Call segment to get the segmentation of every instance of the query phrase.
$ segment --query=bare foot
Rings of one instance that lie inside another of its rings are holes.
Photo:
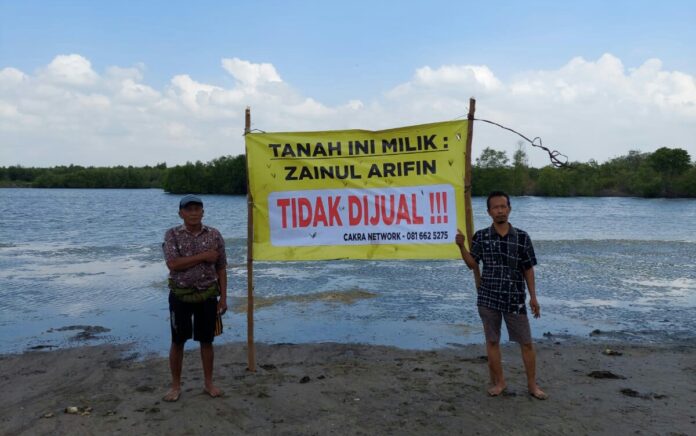
[[[209,396],[213,398],[222,397],[224,393],[216,387],[213,384],[206,386],[205,385],[204,390]]]
[[[533,386],[535,387],[529,388],[529,392],[531,396],[539,400],[546,400],[549,396],[537,386]]]
[[[181,389],[179,388],[172,388],[161,398],[165,401],[170,402],[176,402],[179,398],[181,393]]]
[[[501,395],[505,390],[506,389],[506,385],[501,385],[497,384],[487,390],[489,391],[487,391],[489,395],[494,397],[497,396]]]

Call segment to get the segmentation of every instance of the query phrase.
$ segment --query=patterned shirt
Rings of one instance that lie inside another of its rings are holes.
[[[531,240],[527,233],[510,225],[508,233],[502,237],[498,234],[493,226],[477,231],[472,239],[471,254],[477,262],[483,262],[483,268],[480,286],[478,290],[477,305],[507,313],[526,314],[526,305],[525,282],[523,272],[537,264],[535,255]]]
[[[165,234],[163,246],[164,256],[167,262],[176,258],[193,256],[212,249],[216,249],[219,255],[216,263],[203,262],[183,271],[170,271],[169,277],[174,281],[177,287],[186,288],[196,288],[200,290],[207,289],[217,281],[217,270],[226,267],[227,263],[224,240],[218,230],[204,225],[200,233],[196,235],[188,231],[184,224],[170,229]]]

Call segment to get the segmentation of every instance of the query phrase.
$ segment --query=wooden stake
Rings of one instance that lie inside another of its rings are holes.
[[[474,118],[476,102],[475,98],[470,98],[470,103],[468,115],[467,135],[465,167],[465,212],[467,223],[465,231],[466,231],[466,242],[471,250],[471,243],[474,232],[473,223],[473,214],[471,194],[472,190],[472,179],[471,168],[472,152],[473,130]],[[480,272],[474,271],[474,275],[476,288],[478,289],[480,282]]]
[[[248,364],[247,371],[256,372],[254,336],[254,306],[253,283],[253,198],[250,190],[249,179],[249,157],[248,150],[246,150],[247,188],[248,229],[247,234],[247,344]],[[251,130],[250,106],[245,109],[245,135],[249,134]]]

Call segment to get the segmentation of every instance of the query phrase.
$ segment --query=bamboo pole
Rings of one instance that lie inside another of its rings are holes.
[[[248,231],[247,232],[247,343],[248,365],[247,370],[253,372],[257,371],[256,370],[254,336],[254,306],[253,283],[253,199],[250,188],[249,179],[249,157],[248,150],[246,150],[247,188]],[[244,135],[250,134],[251,129],[251,125],[250,106],[245,109],[245,126]]]
[[[474,232],[473,223],[473,212],[471,195],[472,187],[471,170],[473,129],[476,101],[474,98],[470,98],[469,110],[468,115],[466,152],[465,161],[465,201],[466,229],[466,242],[471,250],[471,243]],[[474,268],[474,277],[477,290],[480,283],[480,272]]]

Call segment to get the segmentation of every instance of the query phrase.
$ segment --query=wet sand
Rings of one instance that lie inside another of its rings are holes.
[[[360,434],[364,435],[499,434],[696,434],[696,343],[662,346],[634,345],[587,340],[546,338],[537,343],[539,383],[551,397],[546,401],[535,400],[527,394],[522,364],[516,345],[505,345],[503,352],[508,391],[503,397],[487,397],[486,390],[488,372],[482,344],[432,351],[415,351],[386,347],[335,343],[257,345],[258,370],[254,373],[246,371],[246,352],[242,343],[216,347],[216,384],[226,392],[223,398],[213,399],[204,394],[197,346],[191,344],[185,358],[183,395],[176,404],[160,401],[169,384],[169,372],[165,357],[142,358],[124,346],[104,345],[0,356],[0,434],[234,434],[289,435]],[[77,407],[76,414],[65,413],[66,407]]]

